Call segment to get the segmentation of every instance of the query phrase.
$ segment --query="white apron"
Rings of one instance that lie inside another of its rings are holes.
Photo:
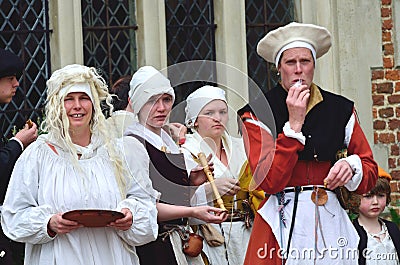
[[[328,202],[323,206],[318,206],[318,213],[316,210],[316,206],[311,200],[311,196],[312,190],[299,193],[295,223],[286,265],[298,264],[310,264],[343,265],[358,264],[358,256],[357,251],[358,247],[359,237],[346,212],[340,205],[335,194],[327,190],[328,196]],[[295,192],[289,192],[285,194],[285,201],[290,199],[290,201],[283,209],[286,222],[286,227],[281,224],[278,199],[276,195],[271,195],[268,200],[258,211],[262,218],[269,224],[282,251],[286,252],[292,218]],[[319,222],[319,226],[315,225]]]

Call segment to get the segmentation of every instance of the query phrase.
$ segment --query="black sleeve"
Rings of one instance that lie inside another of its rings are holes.
[[[8,183],[10,179],[13,168],[18,158],[22,154],[22,149],[18,141],[14,140],[10,140],[10,141],[0,148],[0,204],[2,204],[4,200],[6,190],[7,190]]]

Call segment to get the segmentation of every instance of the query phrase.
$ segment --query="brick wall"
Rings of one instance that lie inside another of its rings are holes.
[[[400,65],[400,62],[394,62],[394,54],[400,52],[394,50],[394,33],[392,11],[392,0],[381,0],[382,36],[382,46],[383,68],[372,70],[372,87],[374,142],[376,144],[381,144],[387,146],[389,153],[388,163],[389,167],[389,172],[393,179],[391,183],[392,193],[392,201],[398,207],[400,198],[400,107],[400,69],[395,68],[395,65]]]

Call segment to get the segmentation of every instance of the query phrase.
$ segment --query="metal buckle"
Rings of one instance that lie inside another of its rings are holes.
[[[303,192],[303,186],[298,186],[294,187],[294,192],[297,193]]]

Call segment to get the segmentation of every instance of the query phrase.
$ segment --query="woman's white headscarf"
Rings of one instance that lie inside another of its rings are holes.
[[[174,91],[169,80],[161,73],[152,66],[144,66],[139,68],[132,77],[130,84],[129,98],[133,109],[133,113],[137,115],[138,113],[144,105],[152,96],[166,93],[172,96],[174,102],[175,98]]]
[[[221,100],[227,103],[225,95],[225,91],[220,88],[208,85],[201,87],[193,92],[187,97],[186,102],[187,104],[185,108],[186,117],[185,119],[185,123],[189,128],[193,128],[195,122],[201,110],[209,103],[214,100]]]
[[[82,92],[87,94],[91,100],[92,104],[94,104],[94,100],[89,83],[85,82],[80,82],[78,83],[70,84],[61,88],[59,93],[60,97],[63,97],[70,93],[78,92]]]

